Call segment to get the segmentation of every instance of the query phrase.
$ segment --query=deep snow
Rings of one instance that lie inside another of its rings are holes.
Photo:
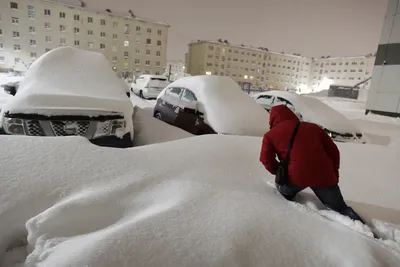
[[[212,127],[214,131],[220,134],[255,136],[263,136],[268,129],[269,114],[260,106],[241,90],[237,83],[230,78],[225,76],[224,77],[211,75],[202,75],[198,76],[184,77],[172,83],[159,94],[159,97],[164,94],[167,89],[173,87],[189,88],[196,95],[198,102],[198,109],[204,113],[204,120]]]
[[[0,154],[0,258],[5,266],[10,266],[10,257],[20,258],[27,247],[29,253],[24,266],[94,266],[99,267],[122,266],[322,266],[400,266],[399,232],[393,224],[400,224],[400,201],[397,184],[400,150],[394,147],[347,144],[339,144],[342,155],[341,186],[345,197],[357,211],[361,205],[373,205],[378,212],[361,214],[377,220],[387,210],[398,213],[388,225],[374,220],[373,225],[385,241],[374,240],[370,237],[371,231],[335,213],[318,210],[321,204],[306,192],[300,194],[298,200],[302,205],[285,201],[266,183],[274,178],[266,172],[258,161],[261,138],[253,137],[211,135],[189,138],[172,142],[123,150],[93,146],[86,139],[78,137],[62,138],[0,137],[0,145],[7,153]],[[27,246],[17,242],[25,240]]]

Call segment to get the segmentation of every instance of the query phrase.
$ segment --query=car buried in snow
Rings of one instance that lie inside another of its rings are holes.
[[[348,119],[340,113],[314,97],[299,95],[295,93],[283,91],[274,90],[251,95],[252,98],[269,112],[273,106],[282,105],[288,106],[301,120],[314,123],[318,125],[325,130],[332,139],[339,142],[354,142],[365,143],[366,141],[360,129],[359,129]]]
[[[51,136],[55,137],[68,136],[81,136],[87,138],[95,145],[114,147],[131,147],[134,134],[132,120],[133,106],[126,94],[126,85],[115,74],[110,67],[106,58],[101,53],[89,52],[70,47],[61,47],[46,53],[33,63],[21,82],[17,91],[9,92],[15,94],[4,106],[1,112],[1,125],[6,134],[13,135],[40,136]]]
[[[246,95],[232,78],[209,75],[203,76],[193,76],[181,78],[170,84],[158,95],[156,104],[154,110],[153,116],[158,119],[197,135],[204,134],[223,134],[236,135],[263,136],[269,129],[268,122],[269,118],[268,114],[265,110]]]
[[[168,79],[164,76],[160,75],[155,75],[145,74],[138,77],[135,82],[131,84],[131,91],[135,94],[139,96],[144,99],[156,99],[159,94],[169,83]]]

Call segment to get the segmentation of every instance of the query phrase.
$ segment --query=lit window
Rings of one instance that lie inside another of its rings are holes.
[[[64,25],[60,25],[60,32],[65,32],[66,28],[66,26]]]
[[[20,45],[15,44],[14,47],[14,51],[20,51],[21,49]]]
[[[35,10],[33,6],[28,6],[28,17],[30,18],[34,18],[35,16]]]
[[[147,28],[147,33],[151,33],[152,32],[151,28]]]
[[[13,38],[19,38],[20,36],[19,32],[15,31],[13,31]]]
[[[124,45],[125,47],[129,47],[129,41],[125,40],[127,41],[124,41]]]
[[[12,17],[12,23],[18,25],[19,23],[19,19],[16,17]]]
[[[100,35],[100,37],[105,38],[106,37],[106,33],[105,32],[101,32]]]
[[[31,39],[30,42],[31,47],[32,46],[36,46],[36,40]]]
[[[92,17],[88,17],[88,23],[92,24],[93,22],[93,18]]]
[[[100,49],[104,50],[106,46],[104,45],[106,44],[100,44]]]
[[[35,52],[31,52],[30,55],[31,58],[37,58],[37,53]]]
[[[14,2],[10,2],[10,8],[16,10],[18,10],[18,4]]]
[[[50,16],[51,14],[51,13],[50,9],[44,9],[44,15],[46,16]]]
[[[104,26],[106,25],[106,23],[105,19],[101,19],[100,22],[101,25]]]
[[[31,26],[29,28],[29,32],[31,33],[35,33],[35,27]]]
[[[88,48],[93,48],[93,42],[88,42]]]
[[[80,19],[80,16],[76,14],[74,16],[74,20],[77,21],[81,20]]]
[[[64,12],[60,12],[59,15],[60,18],[66,18],[66,13]]]
[[[45,22],[44,26],[45,24],[45,29],[50,30],[51,28],[51,24],[49,22]]]

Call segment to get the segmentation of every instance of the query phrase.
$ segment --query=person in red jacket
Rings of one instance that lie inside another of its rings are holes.
[[[302,122],[301,123],[294,141],[290,156],[290,161],[288,167],[289,180],[288,184],[282,185],[277,185],[278,191],[288,200],[293,200],[297,193],[308,187],[312,189],[316,195],[326,207],[358,221],[364,222],[358,214],[350,207],[346,205],[338,185],[339,179],[340,157],[340,153],[336,145],[323,129],[314,123]],[[271,174],[275,175],[279,164],[276,157],[281,161],[285,159],[290,139],[299,120],[295,114],[286,105],[280,105],[272,108],[270,112],[270,130],[263,136],[262,146],[260,156],[260,161]]]

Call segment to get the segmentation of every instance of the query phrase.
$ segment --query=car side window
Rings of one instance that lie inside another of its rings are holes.
[[[261,95],[256,99],[271,99],[272,97],[273,96],[267,95]]]
[[[179,98],[182,91],[182,88],[176,87],[171,87],[173,88],[169,88],[167,91],[168,94],[175,97]]]
[[[197,101],[197,99],[194,93],[191,91],[187,89],[186,88],[182,96],[182,99],[189,102]]]
[[[278,97],[279,102],[281,102],[285,104],[286,105],[288,105],[293,106],[291,102],[281,97]]]

